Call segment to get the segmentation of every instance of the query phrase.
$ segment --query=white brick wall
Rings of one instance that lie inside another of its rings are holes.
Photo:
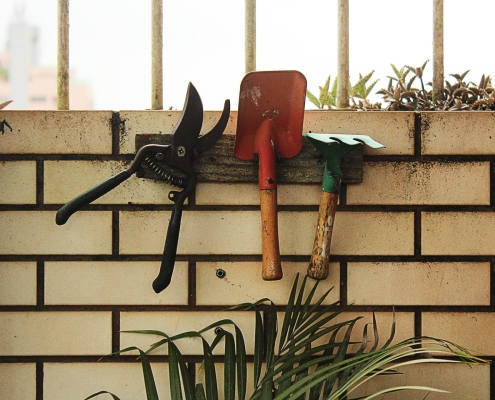
[[[0,111],[13,129],[0,138],[0,398],[35,399],[82,398],[102,388],[122,395],[143,393],[138,362],[96,362],[99,358],[127,345],[147,346],[152,338],[119,332],[128,329],[159,329],[172,333],[201,328],[215,320],[232,317],[243,329],[252,355],[253,312],[221,312],[226,307],[267,297],[284,306],[296,272],[304,275],[313,243],[321,185],[290,184],[278,187],[280,243],[285,278],[276,282],[262,282],[258,184],[198,183],[193,204],[184,210],[177,259],[171,286],[158,295],[150,287],[159,269],[171,206],[167,196],[170,185],[134,177],[71,218],[65,226],[55,225],[55,212],[63,203],[127,166],[132,156],[137,133],[171,133],[180,111],[128,111],[119,113],[123,124],[112,125],[113,112],[51,111]],[[488,356],[495,356],[491,335],[494,326],[491,283],[493,270],[495,214],[491,185],[495,150],[495,113],[424,113],[420,116],[409,112],[306,112],[304,131],[368,134],[388,147],[381,150],[365,149],[364,183],[345,185],[334,228],[329,279],[320,283],[319,293],[334,286],[327,302],[341,301],[349,307],[344,316],[364,315],[367,322],[376,311],[382,336],[387,336],[395,306],[399,339],[421,334],[445,338],[472,348]],[[483,365],[466,372],[456,366],[437,365],[412,371],[418,382],[467,391],[480,398],[489,398],[491,365]],[[166,362],[155,362],[160,393],[167,398]],[[208,131],[218,119],[219,112],[206,112],[203,131]],[[237,113],[233,111],[225,134],[235,134]],[[184,347],[186,354],[198,354],[194,343]],[[216,276],[218,268],[227,272],[223,279]]]

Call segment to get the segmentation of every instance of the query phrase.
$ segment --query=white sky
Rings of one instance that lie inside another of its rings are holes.
[[[92,85],[95,109],[148,109],[151,105],[151,0],[70,0],[70,68],[75,70],[78,79]],[[244,74],[244,0],[164,0],[164,108],[182,109],[188,81],[192,81],[201,95],[205,109],[221,109],[225,98],[230,98],[236,109],[240,82]],[[316,94],[328,75],[335,77],[337,73],[337,0],[257,0],[257,70],[296,69],[306,76],[309,90]],[[424,78],[429,82],[432,74],[432,0],[350,0],[350,79],[355,84],[359,75],[375,70],[373,79],[380,79],[374,91],[386,86],[392,70],[389,64],[418,66],[429,59]],[[482,73],[495,76],[495,52],[491,46],[495,13],[495,0],[445,0],[445,75],[471,70],[466,79],[478,82]],[[41,28],[41,66],[56,66],[57,30],[57,0],[0,0],[0,51],[5,50],[8,23],[13,19],[15,4],[25,4],[25,20]]]

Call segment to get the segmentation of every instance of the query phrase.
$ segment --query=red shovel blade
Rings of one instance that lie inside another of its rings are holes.
[[[306,89],[306,78],[298,71],[265,71],[263,72],[253,72],[246,75],[241,83],[236,136],[234,147],[234,153],[238,157],[247,161],[257,157],[259,165],[260,206],[262,222],[262,279],[267,280],[277,280],[282,278],[282,274],[278,239],[276,157],[289,158],[296,156],[302,148],[302,135]]]
[[[284,158],[291,158],[298,154],[302,147],[302,135],[306,89],[306,79],[303,74],[297,71],[260,71],[247,74],[241,82],[238,112],[238,119],[234,151],[235,155],[241,159],[248,160],[253,159],[255,154],[261,152],[260,146],[255,139],[259,128],[265,121],[269,121],[274,150]]]

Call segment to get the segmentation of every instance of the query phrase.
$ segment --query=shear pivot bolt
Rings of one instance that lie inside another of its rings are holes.
[[[179,146],[177,149],[177,155],[180,157],[184,157],[186,153],[185,147],[183,146]]]
[[[217,335],[221,333],[223,330],[221,327],[216,327],[214,331]]]
[[[155,155],[155,159],[158,160],[163,160],[164,158],[164,154],[162,153],[156,153]]]

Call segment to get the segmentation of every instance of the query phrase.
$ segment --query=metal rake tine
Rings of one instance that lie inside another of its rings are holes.
[[[355,134],[357,135],[335,134],[329,134],[329,138],[342,142],[349,145],[365,144],[372,148],[381,148],[385,147],[385,146],[371,138],[371,137],[367,135],[363,135]]]

